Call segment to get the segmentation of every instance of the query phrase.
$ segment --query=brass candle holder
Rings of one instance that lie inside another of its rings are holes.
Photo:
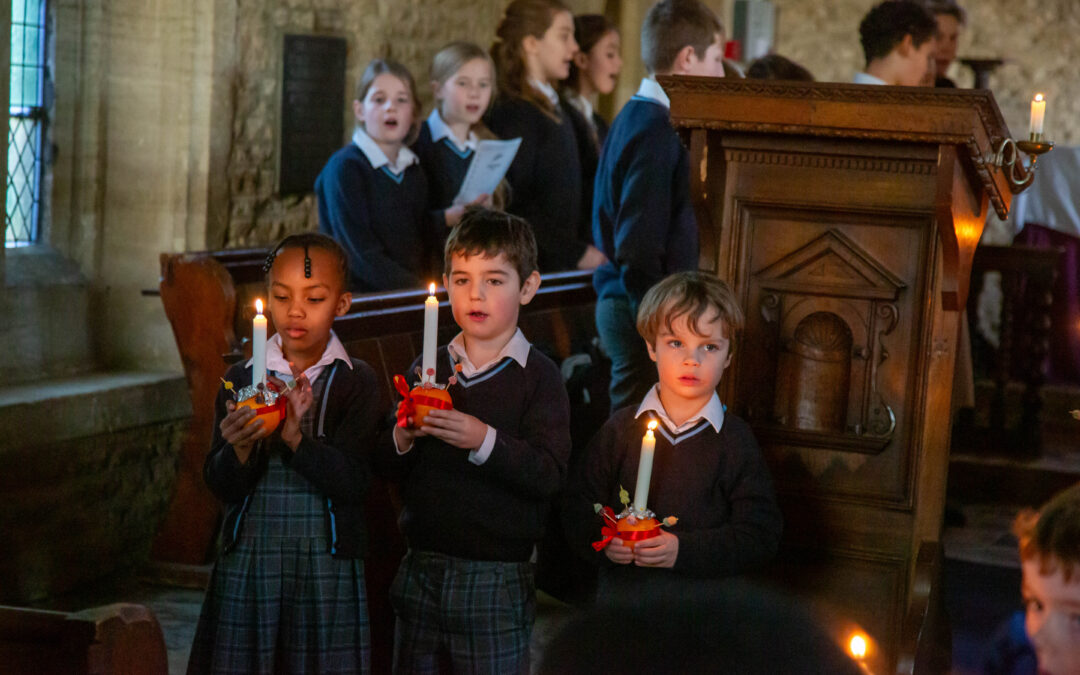
[[[1052,142],[1045,140],[1042,133],[1031,133],[1027,141],[1015,141],[1011,138],[1007,138],[1001,141],[994,152],[986,158],[986,163],[1003,169],[1008,180],[1011,191],[1015,194],[1020,192],[1027,188],[1033,180],[1038,156],[1050,151],[1055,146]],[[1025,162],[1020,153],[1024,153],[1030,158],[1030,162]]]

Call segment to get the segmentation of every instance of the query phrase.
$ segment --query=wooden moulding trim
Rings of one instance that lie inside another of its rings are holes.
[[[990,201],[1000,218],[1006,219],[1012,192],[1001,169],[986,163],[985,158],[1010,133],[990,92],[983,90],[951,90],[830,83],[799,84],[779,82],[667,76],[658,78],[672,100],[672,121],[677,128],[694,128],[747,133],[797,135],[962,146],[962,154],[972,173],[972,177],[988,193]],[[848,119],[851,113],[843,110],[854,103],[881,106],[921,106],[948,110],[949,115],[937,129],[890,128],[895,115],[867,116],[864,128],[836,126],[827,122],[830,118]],[[717,105],[716,100],[706,107],[696,100],[702,94],[733,99],[754,97],[758,99],[753,109],[757,119],[727,119],[728,110],[747,110],[740,106]],[[772,99],[773,106],[763,105],[761,99]],[[821,124],[809,123],[811,119],[821,119]]]

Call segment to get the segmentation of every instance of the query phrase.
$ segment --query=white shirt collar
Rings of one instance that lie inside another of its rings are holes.
[[[555,89],[548,83],[535,80],[530,80],[530,84],[550,101],[553,106],[558,107],[559,103],[559,98]]]
[[[856,84],[879,85],[888,85],[887,82],[877,77],[864,72],[857,72],[854,76],[852,82]]]
[[[394,175],[400,175],[411,165],[419,161],[416,155],[407,147],[403,146],[399,149],[396,163],[391,163],[384,152],[372,138],[360,127],[356,127],[352,139],[353,143],[362,151],[375,170],[385,165]]]
[[[635,96],[638,96],[652,100],[670,109],[670,99],[664,91],[661,85],[657,82],[653,76],[644,77]]]
[[[591,124],[593,123],[593,118],[594,109],[592,104],[588,97],[577,95],[567,97],[568,103],[581,113],[587,122]]]
[[[717,433],[721,430],[724,419],[724,409],[715,391],[705,406],[681,425],[676,425],[671,419],[664,408],[659,395],[659,384],[656,384],[647,394],[635,414],[636,418],[647,412],[654,412],[673,434],[679,434],[692,428],[698,424],[702,418],[707,420]]]
[[[439,109],[435,108],[426,120],[430,131],[433,143],[437,143],[445,138],[449,138],[459,151],[464,152],[470,149],[475,150],[478,140],[476,134],[470,130],[467,138],[463,141],[457,137],[449,126],[442,118]]]
[[[462,374],[467,378],[490,369],[508,356],[512,358],[522,367],[526,366],[527,360],[531,345],[518,327],[512,337],[493,360],[477,366],[470,361],[465,349],[464,332],[460,333],[452,339],[448,346],[448,350],[454,361],[462,366]]]
[[[342,360],[352,370],[352,362],[342,343],[333,331],[330,332],[330,338],[322,355],[316,363],[308,368],[304,372],[310,382],[314,382],[325,368],[336,360]],[[288,361],[282,351],[280,334],[276,333],[267,340],[266,353],[266,367],[268,372],[273,371],[275,375],[287,383],[293,380]],[[253,364],[250,358],[247,363],[249,367]]]

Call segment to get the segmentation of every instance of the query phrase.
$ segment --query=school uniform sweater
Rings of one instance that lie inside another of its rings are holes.
[[[749,571],[771,560],[778,548],[783,521],[776,502],[770,474],[749,426],[740,418],[727,414],[718,432],[706,419],[676,435],[661,422],[655,433],[656,443],[647,507],[661,519],[672,515],[678,518],[677,524],[667,530],[679,538],[678,555],[671,571],[682,577],[716,578]],[[650,415],[646,413],[635,419],[635,407],[627,407],[615,412],[592,440],[579,467],[575,467],[563,504],[563,522],[573,547],[601,567],[601,575],[617,585],[639,582],[664,571],[612,563],[603,552],[595,551],[590,544],[600,540],[603,521],[594,511],[593,503],[610,507],[618,514],[623,508],[619,500],[620,486],[634,496],[642,441]]]
[[[596,172],[592,216],[593,240],[609,260],[594,272],[594,284],[599,298],[628,297],[634,312],[648,288],[670,274],[698,268],[698,233],[689,193],[689,161],[687,152],[671,124],[668,108],[652,100],[635,95],[620,111],[607,135]]]
[[[432,141],[432,132],[429,124],[426,120],[421,126],[418,138],[411,148],[418,158],[427,178],[429,210],[441,212],[451,206],[460,189],[475,152],[470,148],[461,151],[450,137],[444,137],[438,141]]]
[[[433,437],[417,437],[411,450],[399,455],[390,432],[382,434],[378,447],[380,468],[403,485],[400,524],[411,549],[439,553],[472,560],[519,562],[529,560],[535,542],[541,538],[552,499],[563,487],[570,450],[568,397],[558,367],[534,347],[530,347],[524,368],[510,356],[468,379],[458,372],[459,383],[450,387],[454,409],[474,416],[495,429],[495,443],[486,459],[480,465],[469,460],[470,450],[458,448]],[[455,370],[446,346],[437,350],[436,381],[446,383]],[[410,386],[418,379],[410,375]]]
[[[434,227],[428,211],[427,181],[422,169],[414,164],[396,176],[386,166],[375,169],[355,143],[350,143],[332,156],[317,178],[315,188],[318,203],[320,231],[331,236],[343,246],[348,257],[350,273],[350,291],[369,292],[423,286],[435,271],[431,266],[441,234]]]
[[[340,360],[334,361],[322,398],[312,404],[317,406],[314,437],[304,434],[294,453],[281,439],[279,430],[256,445],[245,464],[240,463],[231,445],[223,439],[219,426],[226,413],[227,391],[221,387],[215,402],[215,417],[211,449],[204,464],[204,479],[211,492],[226,505],[223,526],[223,549],[228,550],[236,542],[243,525],[243,518],[251,495],[265,472],[271,453],[281,453],[284,464],[301,475],[326,496],[327,537],[333,557],[358,558],[365,554],[367,538],[363,507],[370,481],[370,471],[367,455],[374,444],[379,414],[378,387],[374,371],[363,361],[352,359],[352,368]],[[224,376],[238,391],[252,382],[252,370],[243,364],[235,364]]]
[[[572,109],[574,114],[568,116],[574,127],[579,153],[582,177],[582,214],[579,237],[585,241],[592,242],[591,220],[596,170],[603,141],[603,135],[608,131],[605,123],[593,112],[588,120],[571,99],[563,99],[564,107]]]
[[[561,104],[557,109],[559,120],[552,119],[535,105],[522,99],[502,96],[497,99],[485,119],[488,127],[499,137],[509,139],[521,137],[522,142],[507,174],[511,190],[507,211],[524,218],[531,224],[537,240],[539,268],[543,271],[574,269],[590,243],[581,225],[583,189],[579,149],[571,115],[579,115],[569,105]]]

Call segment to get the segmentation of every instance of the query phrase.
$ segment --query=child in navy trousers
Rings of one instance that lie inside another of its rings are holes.
[[[570,449],[568,397],[558,367],[529,343],[517,326],[519,308],[531,301],[541,280],[536,270],[536,245],[527,222],[505,213],[471,207],[446,243],[444,280],[455,320],[462,332],[437,352],[436,382],[447,383],[453,375],[453,410],[431,410],[417,429],[403,400],[398,426],[379,440],[379,457],[403,484],[401,522],[409,547],[390,592],[396,615],[394,671],[398,673],[437,673],[440,658],[450,659],[455,673],[529,673],[529,642],[536,610],[532,552],[543,531],[552,497],[562,488]]]
[[[592,227],[594,240],[608,260],[593,275],[597,293],[596,322],[602,345],[612,362],[610,391],[612,412],[642,398],[655,380],[655,373],[634,327],[637,308],[648,288],[675,271],[698,269],[699,235],[689,195],[689,156],[670,122],[669,99],[653,74],[682,74],[702,76],[723,76],[723,32],[717,16],[698,0],[662,0],[648,11],[642,29],[642,57],[651,76],[644,78],[637,93],[618,114],[606,138],[595,177]]]

